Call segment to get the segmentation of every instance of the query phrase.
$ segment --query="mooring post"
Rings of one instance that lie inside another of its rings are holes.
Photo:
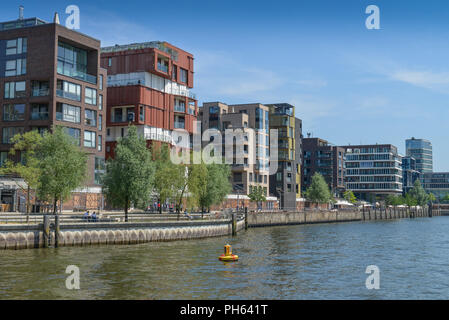
[[[57,249],[59,241],[60,224],[60,217],[61,216],[57,215],[55,217],[55,231],[54,229],[55,235],[55,246]]]
[[[233,213],[232,216],[232,236],[234,236],[237,234],[236,225],[237,227],[236,222],[236,213]]]
[[[249,208],[245,207],[245,230],[249,229],[248,228],[248,211],[247,209]]]
[[[43,235],[44,245],[43,243],[44,248],[48,248],[49,244],[50,230],[50,220],[48,215],[44,215],[43,222]]]

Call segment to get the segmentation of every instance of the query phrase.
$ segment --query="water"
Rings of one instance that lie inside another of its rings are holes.
[[[449,299],[449,217],[435,217],[384,221],[287,226],[251,229],[234,238],[229,237],[123,246],[64,247],[56,249],[34,249],[18,251],[0,251],[0,299],[218,299]],[[80,267],[81,290],[67,290],[65,286],[66,276],[65,271],[68,264]],[[365,270],[368,265],[377,265],[380,270],[380,290],[368,290],[365,285],[366,277]],[[233,246],[233,252],[239,255],[240,261],[233,263],[224,263],[217,260],[227,242]]]

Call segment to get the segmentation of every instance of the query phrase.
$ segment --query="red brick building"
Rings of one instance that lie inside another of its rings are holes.
[[[136,125],[140,133],[144,135],[149,145],[155,142],[172,144],[172,130],[177,129],[185,129],[191,136],[193,132],[193,121],[197,119],[197,101],[195,95],[191,92],[194,82],[193,55],[168,43],[156,41],[150,42],[116,46],[102,48],[101,57],[101,66],[108,71],[108,81],[106,154],[106,158],[113,157],[114,150],[117,139],[126,135],[126,131],[129,124]]]

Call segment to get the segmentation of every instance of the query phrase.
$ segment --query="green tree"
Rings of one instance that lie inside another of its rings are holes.
[[[54,214],[56,214],[56,207],[58,199],[61,203],[68,198],[73,190],[83,185],[86,179],[87,159],[87,154],[81,150],[74,139],[66,133],[63,127],[58,126],[54,126],[51,132],[45,132],[36,154],[39,163],[40,169],[37,192],[40,199],[53,202]]]
[[[221,203],[230,192],[232,187],[229,181],[231,173],[229,165],[223,164],[206,164],[202,162],[201,164],[194,164],[189,167],[190,171],[188,184],[189,192],[193,200],[201,209],[203,215],[207,207],[209,210],[212,205]]]
[[[144,206],[148,203],[154,177],[154,168],[151,157],[151,153],[146,144],[146,140],[138,135],[136,126],[129,126],[128,133],[125,137],[119,139],[115,150],[115,154],[114,158],[107,161],[106,168],[106,172],[102,179],[103,191],[109,203],[115,206],[123,208],[125,212],[125,221],[128,222],[128,211],[132,203],[135,207]]]
[[[416,180],[414,184],[414,186],[409,192],[411,197],[413,197],[416,201],[417,205],[422,206],[426,205],[427,204],[429,200],[429,196],[428,195],[422,186],[420,181],[418,180]]]
[[[409,207],[413,207],[418,205],[418,201],[410,192],[406,194],[405,199],[405,204]]]
[[[254,186],[248,196],[252,202],[256,202],[259,210],[261,207],[262,202],[265,202],[266,200],[266,196],[264,190],[262,186]]]
[[[441,201],[448,202],[449,200],[449,193],[446,193],[444,197],[441,198]]]
[[[331,199],[331,194],[328,186],[325,180],[321,174],[315,173],[312,177],[311,185],[309,187],[305,192],[305,196],[308,201],[316,203],[329,203]]]
[[[23,191],[27,193],[26,215],[26,221],[28,224],[31,205],[30,195],[32,189],[37,190],[41,170],[38,158],[36,157],[36,153],[42,141],[42,137],[37,131],[33,130],[22,134],[17,134],[11,139],[11,143],[13,146],[10,150],[9,154],[13,156],[20,152],[21,159],[20,163],[9,160],[4,163],[4,168],[0,168],[0,174],[7,174],[18,175],[25,181],[26,185],[25,190],[20,183],[19,186]]]
[[[353,204],[355,204],[357,201],[357,199],[352,191],[353,190],[346,190],[344,193],[344,199]]]

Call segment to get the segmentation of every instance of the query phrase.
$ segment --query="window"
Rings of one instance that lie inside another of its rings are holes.
[[[6,121],[21,121],[25,120],[25,104],[5,104],[3,110],[3,120]]]
[[[104,79],[103,75],[100,75],[99,88],[101,90],[103,90],[103,83]]]
[[[33,120],[48,120],[49,117],[48,112],[48,105],[46,104],[32,104],[31,107],[30,119]]]
[[[19,39],[8,40],[6,44],[6,55],[10,55],[26,53],[27,51],[27,38],[17,38]]]
[[[93,110],[87,109],[85,109],[85,116],[84,123],[85,125],[90,126],[96,127],[96,124],[97,112]]]
[[[162,72],[167,73],[168,73],[168,61],[164,59],[158,57],[157,62],[157,69]]]
[[[8,157],[8,152],[2,152],[4,151],[0,152],[0,167],[2,167],[7,159]]]
[[[46,127],[31,127],[31,130],[36,130],[43,138],[44,133],[48,131],[48,128]]]
[[[80,144],[81,130],[79,129],[69,127],[65,127],[65,132],[73,138],[75,139],[75,144],[79,146]]]
[[[101,132],[102,130],[102,115],[99,115],[98,122],[98,128]]]
[[[88,131],[84,131],[84,147],[93,148],[97,147],[96,146],[96,136],[95,132]]]
[[[139,118],[141,122],[144,122],[145,120],[145,108],[146,107],[142,106],[140,108],[139,114]]]
[[[49,94],[49,81],[31,81],[31,92],[33,97],[42,96],[48,96]]]
[[[5,77],[10,76],[15,76],[22,75],[26,74],[26,59],[19,59],[15,60],[7,60],[6,63],[5,73]]]
[[[81,101],[81,86],[77,84],[65,81],[59,80],[57,80],[57,88],[56,92],[57,96],[76,101]]]
[[[7,99],[22,98],[26,97],[26,83],[25,81],[22,81],[18,82],[7,82],[5,83],[5,87],[4,98]]]
[[[209,113],[212,114],[218,114],[220,109],[219,108],[218,106],[213,106],[215,107],[209,107]]]
[[[76,123],[80,123],[80,111],[81,113],[80,107],[78,107],[66,104],[61,103],[57,103],[56,110],[56,120]]]
[[[175,65],[173,65],[172,72],[172,80],[177,81],[177,66]]]
[[[186,83],[187,83],[187,70],[186,70],[182,68],[180,68],[180,81]]]
[[[95,157],[95,161],[94,174],[95,179],[94,179],[96,184],[100,184],[101,182],[101,177],[105,172],[105,163],[104,159],[99,157]]]
[[[103,95],[100,94],[99,96],[99,100],[98,109],[101,110],[103,109]]]
[[[234,182],[242,182],[242,173],[240,172],[234,172],[233,174],[234,178]]]
[[[60,74],[92,83],[97,83],[97,77],[92,75],[87,74],[87,51],[82,49],[76,48],[70,45],[60,42],[58,44],[58,52],[57,73]]]
[[[112,65],[112,58],[108,58],[108,66],[111,67]]]
[[[98,151],[102,151],[102,137],[100,134],[98,137]]]
[[[9,144],[12,137],[17,134],[25,132],[24,131],[24,127],[4,127],[2,131],[2,143],[5,144]]]
[[[93,105],[96,105],[97,103],[97,93],[96,89],[94,89],[86,87],[85,90],[85,103]]]

